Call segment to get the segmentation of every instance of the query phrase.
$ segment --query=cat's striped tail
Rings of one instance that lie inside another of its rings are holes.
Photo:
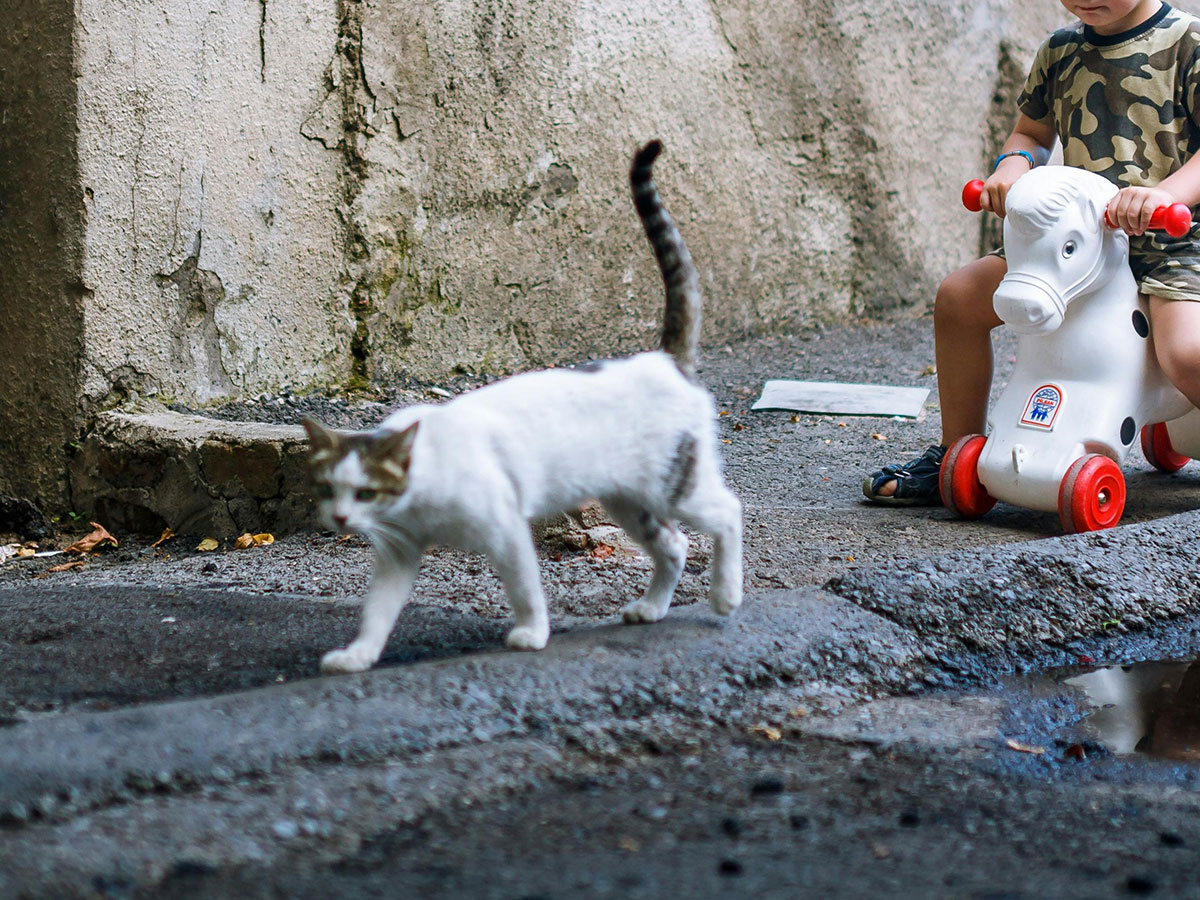
[[[652,178],[651,167],[663,148],[661,142],[655,139],[635,153],[630,175],[634,203],[659,264],[666,290],[666,305],[661,342],[662,349],[673,357],[681,372],[689,378],[695,378],[701,320],[702,298],[697,271],[689,252],[675,224],[665,208]]]

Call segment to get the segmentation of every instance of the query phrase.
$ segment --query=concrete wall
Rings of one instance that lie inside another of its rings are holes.
[[[1003,41],[1017,41],[1023,62],[1058,16],[1045,3],[857,2],[756,3],[749,0],[598,0],[589,4],[473,3],[380,2],[363,6],[363,89],[372,130],[361,151],[367,165],[350,210],[367,254],[356,272],[356,313],[365,326],[368,374],[383,379],[402,371],[434,376],[450,369],[510,370],[650,346],[656,337],[662,289],[627,199],[626,170],[631,148],[651,136],[663,137],[668,149],[658,179],[700,265],[709,299],[705,337],[712,341],[927,300],[940,275],[974,251],[975,226],[955,201],[962,182],[979,171],[991,148],[983,145]]]
[[[333,0],[207,0],[203,3],[164,3],[159,0],[79,0],[75,35],[79,73],[79,173],[85,192],[87,231],[82,277],[90,292],[86,306],[83,402],[88,410],[123,400],[132,393],[166,396],[197,403],[292,385],[307,386],[345,379],[349,332],[340,286],[345,240],[340,214],[342,167],[337,157],[303,135],[303,122],[324,96],[324,77],[338,38]]]
[[[82,317],[88,291],[81,281],[80,262],[84,226],[75,137],[77,131],[75,83],[72,70],[73,0],[6,0],[0,7],[0,493],[35,495],[44,505],[61,507],[66,501],[65,471],[68,446],[76,432],[83,337]]]
[[[927,301],[940,275],[977,252],[980,226],[956,205],[961,183],[982,171],[1011,112],[1012,89],[1042,36],[1066,14],[1044,0],[817,0],[779,5],[733,0],[596,0],[587,4],[525,0],[214,0],[188,4],[158,0],[9,1],[0,12],[0,188],[3,192],[0,353],[0,490],[28,495],[53,508],[69,502],[61,460],[98,411],[144,395],[196,404],[284,388],[323,389],[410,374],[435,377],[457,370],[501,372],[646,348],[656,341],[663,291],[628,197],[626,169],[635,144],[660,136],[668,148],[657,170],[661,188],[699,263],[708,297],[704,340],[710,343]]]

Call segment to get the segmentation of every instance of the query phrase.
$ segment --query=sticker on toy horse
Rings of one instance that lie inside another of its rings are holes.
[[[1053,384],[1046,384],[1038,388],[1031,394],[1019,424],[1049,431],[1053,429],[1055,419],[1063,404],[1063,392],[1059,387]]]

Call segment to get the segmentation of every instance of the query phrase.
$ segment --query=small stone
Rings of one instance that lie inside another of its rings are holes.
[[[273,823],[272,828],[273,833],[281,840],[290,840],[296,837],[299,833],[299,827],[293,820],[281,819]]]

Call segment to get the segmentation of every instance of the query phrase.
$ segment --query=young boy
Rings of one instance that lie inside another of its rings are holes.
[[[1121,188],[1107,208],[1111,220],[1130,234],[1130,263],[1141,292],[1148,297],[1156,356],[1169,380],[1196,405],[1200,407],[1200,225],[1178,240],[1145,229],[1155,208],[1177,202],[1194,207],[1200,200],[1200,20],[1156,0],[1060,0],[1080,22],[1057,31],[1041,46],[1018,102],[1019,120],[1000,152],[982,195],[982,207],[1003,218],[1006,194],[1013,183],[1048,153],[1056,138],[1062,143],[1064,163],[1102,174]],[[934,306],[935,349],[942,416],[942,442],[908,463],[883,467],[866,478],[862,492],[872,501],[896,505],[939,504],[938,470],[946,448],[964,435],[984,432],[992,372],[991,329],[1001,325],[990,300],[1007,270],[1001,250],[952,273],[940,286]]]

